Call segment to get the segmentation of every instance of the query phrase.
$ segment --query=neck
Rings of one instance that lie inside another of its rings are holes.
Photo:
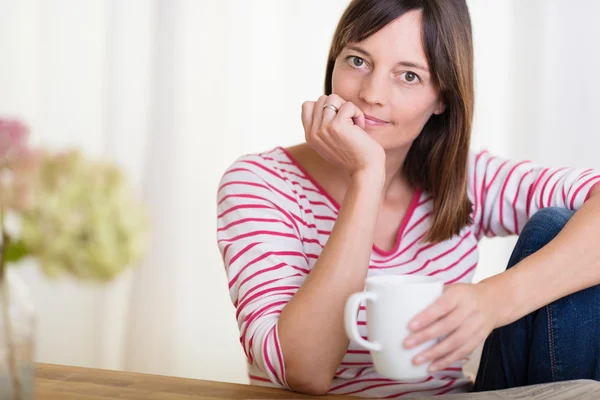
[[[409,146],[408,148],[404,148],[386,152],[386,175],[383,190],[383,198],[394,197],[395,190],[399,185],[405,188],[409,185],[406,176],[403,172],[403,165],[409,150]]]

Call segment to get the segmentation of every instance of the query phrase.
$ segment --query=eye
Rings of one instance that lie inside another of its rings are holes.
[[[403,80],[408,83],[411,84],[415,84],[421,82],[421,80],[419,76],[413,72],[409,71],[401,73],[400,75],[401,77],[403,76],[404,77]]]
[[[365,60],[360,57],[356,56],[350,56],[346,58],[347,62],[354,68],[359,69],[363,69],[366,65],[366,64]]]

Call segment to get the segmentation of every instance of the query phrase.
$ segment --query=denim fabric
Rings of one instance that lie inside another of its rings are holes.
[[[556,301],[508,325],[494,330],[485,341],[481,361],[473,391],[485,391],[558,381],[578,379],[589,379],[600,380],[600,285],[574,293]],[[561,230],[573,215],[573,211],[557,208],[545,208],[533,215],[525,226],[511,255],[508,268],[540,249],[552,240]],[[540,290],[535,285],[531,290]]]

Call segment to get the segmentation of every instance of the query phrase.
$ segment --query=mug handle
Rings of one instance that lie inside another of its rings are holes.
[[[376,301],[377,297],[375,293],[369,292],[358,292],[360,293],[355,293],[348,298],[345,307],[344,324],[346,333],[349,339],[354,341],[359,345],[364,348],[371,351],[382,351],[382,345],[378,343],[365,340],[360,335],[358,331],[357,316],[360,303],[364,300]]]

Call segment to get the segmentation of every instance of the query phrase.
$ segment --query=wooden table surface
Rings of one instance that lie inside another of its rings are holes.
[[[38,363],[36,365],[35,400],[72,400],[76,399],[103,400],[116,398],[130,400],[183,400],[206,399],[299,399],[312,397],[278,389],[257,386],[218,382],[117,371]],[[343,399],[343,396],[323,396],[318,399]]]

